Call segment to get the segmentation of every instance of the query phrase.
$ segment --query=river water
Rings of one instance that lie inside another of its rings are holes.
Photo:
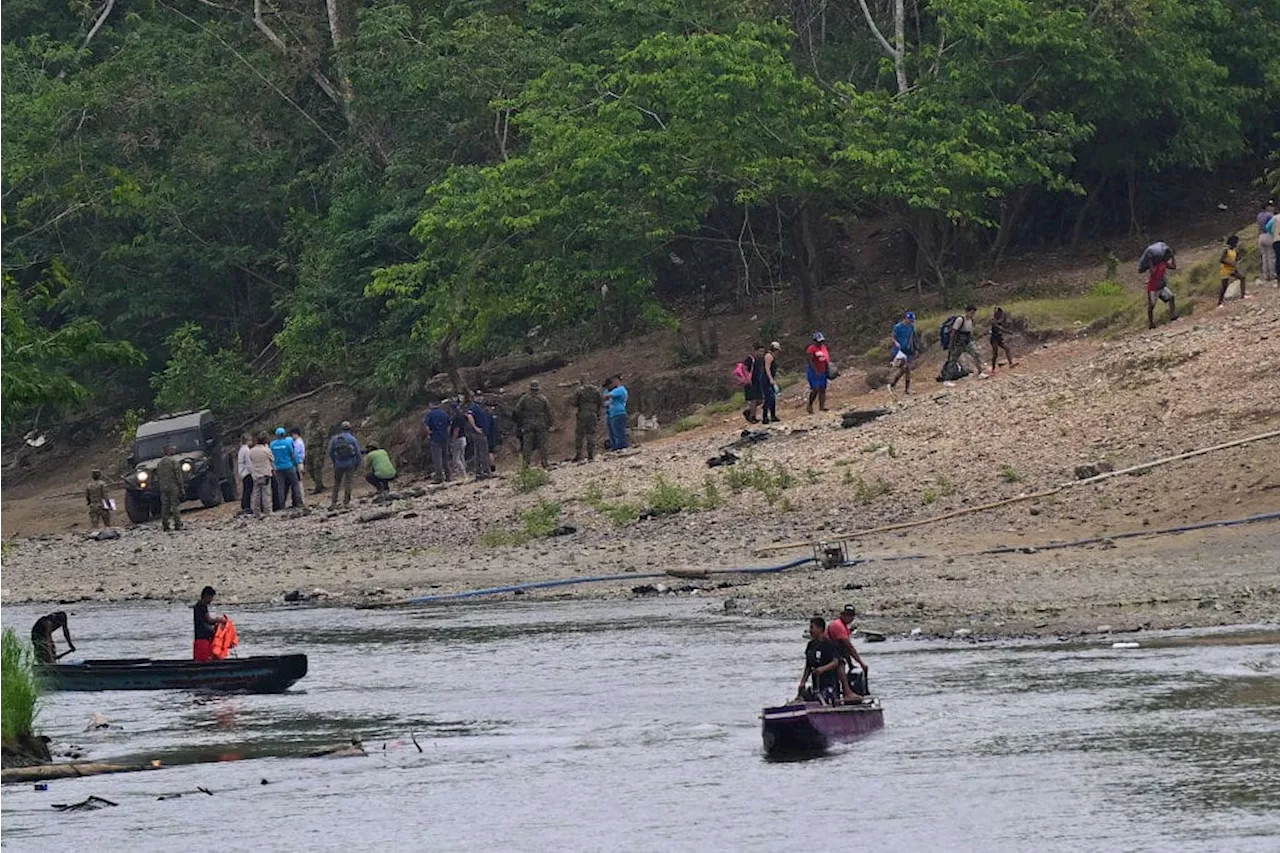
[[[768,850],[848,846],[876,851],[1280,851],[1280,634],[1143,636],[1140,649],[1116,650],[1109,643],[965,645],[895,640],[861,647],[885,707],[886,730],[810,762],[774,763],[762,759],[758,712],[792,695],[802,666],[802,625],[724,616],[713,601],[683,599],[617,603],[512,603],[405,611],[247,609],[234,612],[245,654],[306,651],[311,674],[284,695],[211,697],[177,693],[67,693],[48,696],[39,720],[45,733],[86,750],[88,759],[162,760],[163,771],[54,781],[44,793],[29,785],[5,785],[1,810],[4,849],[175,850],[199,846],[231,850],[700,850]],[[185,656],[189,652],[190,610],[176,606],[85,606],[73,610],[72,632],[81,654],[91,657]],[[363,737],[367,757],[303,757],[354,737]],[[50,807],[92,795],[120,804],[95,812],[59,813]],[[26,629],[40,612],[26,607],[4,607],[5,624]],[[113,728],[84,732],[92,712],[106,715]]]

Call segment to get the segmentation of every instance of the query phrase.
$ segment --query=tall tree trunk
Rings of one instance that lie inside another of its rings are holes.
[[[1012,240],[1014,232],[1034,188],[1030,186],[1024,186],[1015,191],[1012,197],[1006,199],[1001,211],[1001,218],[997,234],[990,253],[993,266],[998,266],[1005,250]]]
[[[1127,192],[1130,221],[1129,230],[1130,234],[1142,234],[1142,228],[1138,218],[1137,209],[1137,181],[1136,168],[1133,164],[1129,164],[1126,169]]]
[[[458,348],[459,332],[456,327],[451,327],[439,343],[439,357],[448,376],[455,393],[461,397],[470,395],[470,391],[461,375],[458,363]]]
[[[816,242],[811,210],[807,204],[799,209],[795,226],[793,230],[794,252],[797,262],[798,279],[800,283],[803,315],[806,321],[811,322],[815,319],[814,300],[814,292],[821,282],[821,261]]]
[[[1088,214],[1109,180],[1109,174],[1103,174],[1087,194],[1083,204],[1077,214],[1073,226],[1070,241],[1070,247],[1073,252],[1078,246],[1082,238],[1084,227]]]
[[[885,52],[893,61],[898,92],[900,95],[910,89],[905,66],[905,17],[904,0],[892,0],[894,19],[894,44],[890,43],[877,25],[865,0],[858,0],[865,19],[873,35]]]

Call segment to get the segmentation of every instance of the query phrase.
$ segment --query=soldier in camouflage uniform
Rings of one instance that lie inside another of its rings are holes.
[[[549,401],[540,391],[540,382],[536,379],[530,382],[528,392],[521,397],[517,404],[515,413],[523,431],[524,439],[522,449],[523,464],[528,468],[535,450],[539,455],[540,463],[543,468],[549,467],[547,456],[548,435],[553,425],[552,411]]]
[[[165,455],[157,464],[154,476],[155,483],[160,493],[161,503],[161,518],[163,530],[170,531],[171,520],[174,530],[181,530],[180,507],[184,485],[184,476],[175,446],[169,444],[165,449]]]
[[[91,527],[95,528],[100,524],[104,527],[110,527],[111,524],[107,486],[100,469],[94,469],[91,474],[92,478],[86,489],[86,497]]]
[[[600,389],[591,383],[585,375],[580,378],[580,386],[576,389],[573,400],[577,413],[575,429],[575,462],[582,461],[584,442],[587,450],[587,458],[593,461],[596,453],[598,427],[603,406],[603,396]]]
[[[323,481],[324,469],[326,454],[320,450],[328,446],[329,436],[320,419],[320,412],[313,410],[310,414],[304,432],[304,439],[306,447],[311,451],[306,454],[305,461],[306,472],[313,481],[312,494],[324,493],[326,487]]]

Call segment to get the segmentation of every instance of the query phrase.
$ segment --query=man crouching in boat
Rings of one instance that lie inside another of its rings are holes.
[[[31,635],[36,661],[43,664],[54,664],[58,658],[54,633],[60,628],[69,648],[68,653],[75,651],[75,647],[69,634],[68,619],[67,614],[63,611],[58,611],[44,616],[37,620],[32,629]]]
[[[838,670],[842,694],[846,702],[860,701],[863,697],[852,689],[849,674],[855,661],[862,671],[862,675],[860,689],[866,691],[868,667],[858,653],[851,640],[850,626],[857,614],[852,604],[846,604],[840,614],[827,625],[827,635],[836,645],[840,663]]]
[[[797,700],[813,699],[833,703],[839,682],[838,673],[841,660],[837,645],[827,636],[825,620],[815,615],[810,621],[809,630],[810,639],[805,650],[806,665],[798,687]],[[812,675],[813,682],[813,690],[807,690],[806,685]]]
[[[209,608],[217,592],[210,586],[204,586],[199,601],[193,606],[194,622],[193,660],[197,662],[207,662],[213,660],[213,641],[218,625],[225,620],[226,616],[210,617]]]

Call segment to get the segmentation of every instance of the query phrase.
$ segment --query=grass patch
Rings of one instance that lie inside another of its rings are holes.
[[[511,480],[513,490],[518,494],[525,494],[552,483],[549,473],[543,468],[529,466],[520,468]]]
[[[706,405],[703,410],[707,415],[723,414],[741,410],[746,407],[745,392],[740,390],[736,392],[729,400],[711,403]]]
[[[1018,471],[1011,466],[1006,465],[1001,468],[1000,473],[1002,480],[1007,483],[1016,483],[1023,482],[1024,478]]]
[[[868,482],[860,477],[855,477],[852,483],[854,500],[859,504],[865,506],[870,504],[880,497],[890,493],[892,489],[889,483],[883,479],[878,477],[872,482]]]
[[[710,416],[705,413],[696,413],[680,419],[673,426],[673,430],[676,434],[699,428],[706,425],[710,421]]]
[[[35,671],[34,652],[29,642],[25,641],[11,629],[5,628],[0,639],[0,736],[6,744],[12,744],[22,737],[32,736],[40,695],[40,686]]]
[[[560,503],[541,501],[536,505],[521,514],[522,527],[516,531],[498,527],[491,527],[481,533],[478,541],[481,546],[487,548],[513,547],[524,544],[533,539],[551,536],[559,526],[562,507]]]
[[[937,479],[939,494],[944,497],[949,497],[955,494],[956,488],[952,482],[944,475],[940,475]]]
[[[923,506],[928,506],[936,502],[938,498],[938,493],[936,489],[930,488],[926,488],[923,493],[922,500]]]
[[[811,485],[816,485],[821,481],[822,473],[810,467],[808,467],[804,470],[803,475],[807,483]]]
[[[782,496],[782,492],[792,487],[795,483],[795,477],[785,468],[777,463],[770,467],[766,467],[751,461],[745,460],[725,472],[725,482],[730,491],[737,493],[747,490],[759,491],[770,505],[777,504]]]

